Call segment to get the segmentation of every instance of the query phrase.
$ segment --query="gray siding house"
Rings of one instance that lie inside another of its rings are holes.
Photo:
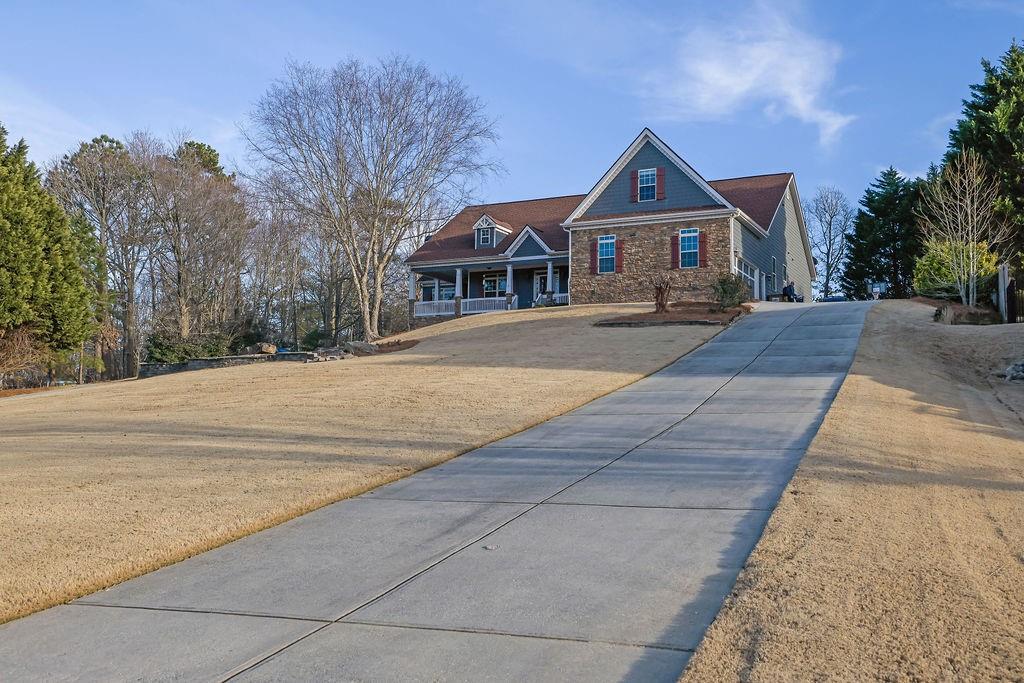
[[[408,258],[410,311],[416,317],[460,315],[545,305],[650,301],[653,294],[648,283],[652,274],[668,271],[673,279],[676,298],[712,301],[712,285],[724,273],[737,273],[746,281],[752,298],[765,299],[777,294],[789,282],[798,295],[809,297],[815,268],[793,173],[782,173],[707,181],[651,131],[645,128],[587,194],[467,206]]]

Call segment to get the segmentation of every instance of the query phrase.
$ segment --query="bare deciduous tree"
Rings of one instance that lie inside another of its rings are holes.
[[[477,180],[499,167],[484,157],[485,146],[496,138],[493,122],[484,116],[482,104],[470,95],[458,79],[435,76],[423,65],[396,57],[369,66],[352,59],[327,70],[308,65],[291,64],[286,77],[273,85],[256,106],[245,134],[260,172],[252,180],[261,185],[268,177],[306,221],[337,236],[350,272],[365,338],[377,338],[390,270],[400,245],[437,218],[438,207],[465,204]]]
[[[809,236],[814,257],[816,261],[818,288],[822,296],[830,296],[839,290],[838,283],[846,248],[847,238],[853,227],[855,211],[844,193],[834,186],[819,186],[812,200],[804,205],[804,213],[810,220]]]
[[[947,163],[941,174],[927,183],[918,212],[921,227],[928,239],[947,244],[951,248],[941,251],[949,261],[948,265],[964,305],[977,306],[977,280],[985,251],[997,248],[1011,236],[1011,224],[996,211],[996,203],[999,193],[999,184],[980,155],[970,149],[964,149]]]

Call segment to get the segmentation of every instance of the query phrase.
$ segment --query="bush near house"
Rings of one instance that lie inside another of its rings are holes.
[[[736,307],[751,297],[751,293],[747,284],[742,277],[736,274],[726,274],[718,278],[713,285],[713,292],[716,300],[722,310]]]
[[[925,252],[915,263],[913,277],[913,289],[920,295],[933,298],[959,301],[961,297],[955,276],[949,265],[955,261],[951,254],[953,250],[966,248],[948,242],[929,240],[925,246]],[[996,287],[996,276],[998,264],[998,256],[989,250],[987,245],[983,242],[976,245],[980,254],[978,274],[978,299],[979,305],[989,302],[990,296]]]

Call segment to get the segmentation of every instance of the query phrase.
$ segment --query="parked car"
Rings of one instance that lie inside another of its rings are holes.
[[[842,302],[847,301],[847,296],[839,294],[841,295],[833,295],[825,297],[820,298],[819,301],[824,302]]]

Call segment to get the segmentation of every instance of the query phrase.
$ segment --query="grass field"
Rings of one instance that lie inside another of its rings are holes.
[[[636,305],[578,307],[471,316],[400,336],[423,339],[415,348],[379,356],[316,364],[270,363],[59,390],[0,399],[0,622],[88,593],[408,474],[527,427],[629,383],[667,364],[713,335],[717,327],[596,328],[593,321],[647,309]]]
[[[931,322],[932,307],[912,302],[880,302],[869,315],[852,370],[725,605],[691,662],[684,681],[877,680],[1023,680],[1024,670],[1024,386],[1005,382],[991,374],[1024,357],[1024,325],[950,326]]]

